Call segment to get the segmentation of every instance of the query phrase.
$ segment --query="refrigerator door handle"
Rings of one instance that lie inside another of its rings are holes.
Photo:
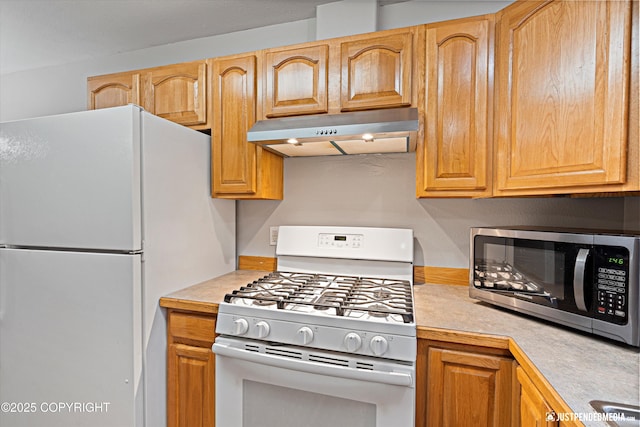
[[[0,323],[4,319],[5,309],[4,301],[6,300],[5,287],[5,280],[3,280],[3,262],[2,260],[5,247],[0,245]]]

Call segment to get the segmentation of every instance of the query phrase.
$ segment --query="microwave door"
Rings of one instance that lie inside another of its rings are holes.
[[[557,299],[549,292],[545,290],[543,285],[531,279],[525,274],[519,271],[510,263],[502,261],[487,260],[483,262],[476,262],[474,273],[474,286],[479,289],[505,295],[513,296],[545,305],[553,306],[557,306]]]

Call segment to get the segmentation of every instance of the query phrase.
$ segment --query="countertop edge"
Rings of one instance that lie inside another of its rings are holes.
[[[199,302],[186,299],[182,299],[167,297],[162,297],[160,300],[160,306],[164,308],[171,309],[181,310],[199,313],[212,314],[218,314],[218,303]]]

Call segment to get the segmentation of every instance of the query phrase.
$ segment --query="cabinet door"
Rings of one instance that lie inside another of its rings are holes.
[[[557,427],[558,423],[551,408],[528,376],[521,367],[516,367],[517,379],[521,387],[520,404],[520,427]]]
[[[130,103],[138,104],[140,99],[139,84],[140,77],[139,73],[126,72],[101,76],[90,77],[87,79],[88,101],[88,109],[90,110],[120,106],[126,105]]]
[[[214,377],[215,367],[215,360],[214,355],[210,348],[202,348],[179,344],[170,344],[168,351],[168,419],[168,427],[188,427],[192,426],[207,427],[214,427],[215,421],[214,413],[215,397]]]
[[[541,194],[559,192],[558,187],[570,190],[583,186],[625,183],[627,171],[627,116],[630,52],[631,3],[627,1],[552,1],[517,2],[503,10],[498,27],[497,83],[497,120],[496,191],[500,194]]]
[[[426,425],[435,427],[458,426],[498,426],[511,427],[512,384],[514,361],[508,358],[440,348],[429,348],[428,352]]]
[[[264,108],[264,116],[268,118],[272,117],[322,113],[326,113],[328,109],[327,78],[328,74],[328,59],[329,49],[327,44],[283,50],[270,50],[265,53],[265,62],[264,83],[265,87]]]
[[[341,111],[359,110],[392,107],[410,106],[412,102],[412,75],[413,33],[409,31],[380,37],[358,39],[341,43]]]
[[[490,176],[490,117],[489,92],[492,87],[490,68],[493,60],[492,33],[493,20],[485,18],[477,21],[454,23],[448,25],[428,27],[426,31],[426,97],[424,131],[424,142],[418,150],[417,170],[418,174],[418,196],[468,196],[487,196],[491,194]]]
[[[257,190],[257,146],[247,142],[246,133],[256,121],[256,58],[253,54],[247,56],[213,60],[212,97],[213,126],[212,131],[212,156],[213,194],[236,193],[255,194]]]
[[[239,199],[283,199],[283,162],[281,157],[265,150],[247,141],[247,132],[256,121],[257,91],[257,57],[253,55],[240,55],[212,60],[212,106],[213,116],[212,139],[212,197]]]
[[[206,99],[206,61],[197,61],[195,62],[185,63],[155,68],[146,71],[144,78],[144,84],[145,88],[143,105],[146,110],[156,115],[180,124],[197,128],[206,127],[207,122]]]

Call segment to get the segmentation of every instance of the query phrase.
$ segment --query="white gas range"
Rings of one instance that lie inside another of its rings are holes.
[[[415,384],[416,332],[413,308],[413,231],[408,229],[344,227],[281,226],[276,250],[279,270],[225,295],[225,301],[220,304],[216,328],[217,338],[212,350],[216,355],[216,424],[227,427],[324,426],[328,424],[353,427],[413,426],[415,406]]]

